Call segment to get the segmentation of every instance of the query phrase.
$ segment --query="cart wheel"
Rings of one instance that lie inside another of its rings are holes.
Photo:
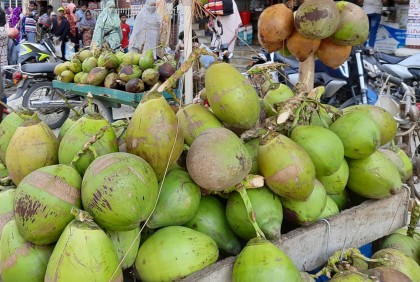
[[[92,102],[93,110],[95,113],[99,113],[102,117],[110,123],[111,123],[115,120],[113,120],[112,108],[109,107],[105,105],[105,103],[99,100],[95,99],[94,98]],[[87,104],[84,108],[83,106],[83,112],[86,113],[88,112],[88,107]]]
[[[58,128],[65,122],[69,115],[70,109],[67,107],[60,107],[62,108],[52,107],[48,106],[48,101],[61,100],[61,97],[56,93],[60,90],[53,89],[51,81],[41,81],[43,82],[38,82],[32,85],[24,96],[22,102],[22,107],[26,108],[38,113],[39,118],[43,121],[52,129]],[[46,106],[42,108],[33,108],[31,104],[36,101],[39,102],[45,102]]]

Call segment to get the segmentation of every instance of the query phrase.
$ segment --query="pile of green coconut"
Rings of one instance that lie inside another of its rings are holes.
[[[274,276],[279,281],[314,281],[310,275],[300,271],[288,255],[274,244],[286,230],[308,225],[336,214],[367,199],[383,199],[399,192],[412,170],[410,158],[392,142],[397,132],[397,125],[391,114],[378,107],[366,105],[353,107],[342,112],[320,103],[316,89],[309,94],[281,87],[292,96],[268,105],[274,116],[266,118],[266,105],[246,78],[231,65],[224,63],[215,63],[208,69],[205,79],[205,92],[210,108],[197,104],[181,105],[175,112],[158,91],[151,91],[144,95],[131,120],[112,124],[93,112],[67,120],[58,137],[32,113],[14,112],[7,116],[0,125],[0,158],[2,162],[0,202],[0,269],[2,282],[30,281],[121,281],[131,273],[140,281],[171,281],[180,279],[203,269],[228,256],[237,255],[232,274],[232,281],[272,281]],[[331,281],[371,281],[380,274],[399,279],[382,281],[420,281],[419,240],[405,234],[395,242],[410,241],[410,248],[403,250],[388,242],[370,261],[354,250],[345,253],[351,267],[342,268],[327,266],[328,274],[333,269],[337,274]],[[357,257],[370,262],[363,267],[356,265]],[[354,280],[345,280],[346,276],[359,277]]]

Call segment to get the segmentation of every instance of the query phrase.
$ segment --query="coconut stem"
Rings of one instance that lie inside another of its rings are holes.
[[[95,159],[97,157],[96,150],[91,146],[97,141],[104,136],[105,132],[109,129],[109,125],[102,127],[95,135],[91,137],[89,141],[85,143],[82,149],[78,151],[73,159],[70,164],[70,167],[71,165],[74,169],[76,163],[86,152],[90,150],[94,155]]]
[[[10,186],[14,185],[13,181],[12,180],[8,175],[7,177],[5,177],[1,179],[0,180],[0,185],[5,186]]]
[[[70,91],[66,91],[63,95],[60,91],[56,90],[57,95],[62,99],[63,99],[67,106],[74,112],[77,117],[80,117],[81,115],[81,111],[77,111],[75,108],[68,100],[65,96]]]
[[[242,187],[237,187],[237,191],[238,191],[245,205],[248,216],[249,219],[255,230],[257,238],[258,237],[266,238],[265,235],[261,229],[256,221],[256,215],[251,202],[247,194],[245,187],[241,186]]]
[[[82,210],[79,209],[74,206],[73,206],[70,213],[75,216],[75,218],[79,221],[84,222],[86,221],[91,222],[93,221],[93,217],[86,211]]]
[[[415,229],[420,219],[420,201],[417,199],[415,199],[413,208],[411,214],[410,222],[408,226],[407,232],[407,236],[413,238],[413,237],[415,233]]]
[[[193,50],[188,59],[181,65],[179,69],[175,71],[173,75],[166,80],[158,89],[157,92],[162,92],[171,88],[192,66],[195,61],[202,55],[211,55],[213,56],[215,54],[210,54],[206,49],[202,48],[195,48],[197,49]]]
[[[94,114],[93,107],[93,95],[89,92],[86,97],[87,97],[88,102],[88,106],[89,112],[90,114]]]

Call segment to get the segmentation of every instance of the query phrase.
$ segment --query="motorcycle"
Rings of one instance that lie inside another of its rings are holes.
[[[343,108],[353,105],[362,104],[375,104],[377,97],[375,91],[366,83],[365,70],[363,66],[363,48],[353,48],[351,55],[341,66],[336,69],[329,68],[318,60],[316,60],[314,78],[315,86],[325,85],[325,91],[321,99],[321,102],[332,105],[336,107]],[[283,69],[279,70],[277,74],[273,73],[277,82],[285,83],[292,88],[297,84],[299,76],[299,63],[294,57],[282,56],[278,52],[269,54],[264,50],[261,51],[258,57],[254,57],[250,67],[267,61],[272,62],[278,62],[288,65]]]
[[[61,58],[58,57],[55,52],[55,48],[52,39],[52,35],[46,32],[42,37],[39,43],[35,43],[24,41],[14,47],[14,50],[11,51],[12,56],[11,60],[11,64],[15,65],[16,64],[36,63],[47,62],[62,62]]]

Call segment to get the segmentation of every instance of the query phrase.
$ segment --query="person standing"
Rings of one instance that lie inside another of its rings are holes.
[[[82,38],[83,46],[90,46],[96,22],[96,20],[92,17],[91,13],[88,9],[85,13],[85,19],[80,22],[80,33]]]
[[[51,14],[53,11],[53,7],[50,5],[49,4],[46,8],[46,13],[43,14],[39,17],[38,22],[38,23],[42,31],[42,34],[48,32],[52,25],[52,21]]]
[[[220,35],[222,30],[216,23],[217,19],[221,24],[223,29],[223,33],[221,36],[221,40],[223,44],[228,44],[228,52],[233,53],[236,43],[237,33],[239,28],[242,24],[242,22],[235,0],[232,0],[233,8],[233,14],[224,16],[218,16],[209,20],[209,26],[214,28]],[[217,43],[217,38],[213,33],[211,46],[215,46]]]
[[[126,23],[127,17],[123,12],[120,16],[121,24],[120,24],[122,32],[121,48],[125,50],[123,51],[126,53],[128,52],[129,38],[130,30],[130,26]]]
[[[77,53],[78,49],[78,44],[77,31],[75,17],[74,11],[73,9],[73,13],[70,8],[67,7],[65,10],[65,17],[67,20],[69,24],[70,28],[69,38],[70,40],[74,45],[75,50]]]
[[[8,65],[8,33],[6,29],[6,14],[4,10],[0,7],[0,67],[7,65]],[[0,78],[1,85],[0,86],[0,100],[2,100],[6,103],[6,96],[4,91],[5,87],[4,88],[5,75],[2,75],[4,76]],[[0,105],[0,122],[2,121],[3,113],[4,108],[3,105]]]
[[[65,11],[63,7],[60,7],[57,11],[57,18],[53,20],[52,26],[52,30],[51,30],[54,36],[57,37],[61,44],[62,59],[65,60],[65,45],[68,39],[68,36],[70,32],[70,27],[69,23],[65,17],[64,16],[64,11]]]
[[[375,44],[377,32],[380,24],[382,12],[382,8],[384,3],[386,4],[387,0],[362,0],[359,2],[363,3],[363,9],[367,15],[369,20],[369,38],[367,44],[369,47],[373,48]]]
[[[159,39],[159,35],[161,20],[156,8],[156,0],[147,0],[144,6],[136,17],[133,30],[129,40],[129,51],[140,53],[146,50],[153,50],[154,57],[156,58],[156,48],[158,44]]]
[[[73,2],[73,0],[68,0],[68,4],[67,4],[66,8],[70,10],[70,16],[71,14],[75,23],[77,20],[76,16],[74,12],[75,12],[76,6]]]
[[[36,3],[33,1],[31,1],[26,12],[26,17],[23,19],[24,23],[24,33],[26,37],[27,41],[35,43],[36,42],[37,28],[37,18]]]
[[[78,8],[75,14],[76,14],[77,22],[76,20],[77,38],[77,39],[78,44],[82,38],[82,32],[80,28],[80,23],[84,20],[86,19],[85,12],[86,14],[87,6],[83,1],[79,9]]]
[[[121,29],[119,16],[115,8],[115,4],[114,0],[107,0],[105,4],[105,8],[99,15],[96,21],[96,24],[92,40],[92,43],[99,47],[106,42],[112,49],[116,49],[120,46],[122,38],[122,33]]]

